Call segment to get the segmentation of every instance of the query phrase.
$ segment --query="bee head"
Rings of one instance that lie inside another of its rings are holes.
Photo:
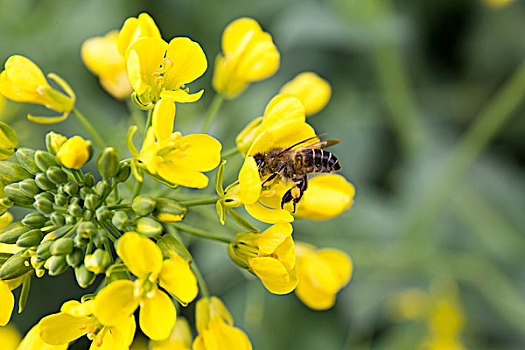
[[[256,162],[258,169],[260,169],[265,166],[264,156],[260,153],[253,155],[253,157]]]

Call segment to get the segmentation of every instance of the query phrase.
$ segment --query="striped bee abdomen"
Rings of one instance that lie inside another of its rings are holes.
[[[302,160],[303,171],[307,173],[328,173],[340,170],[341,168],[338,160],[336,156],[330,152],[326,150],[320,149],[306,149],[301,151],[296,155],[296,159],[299,158]]]

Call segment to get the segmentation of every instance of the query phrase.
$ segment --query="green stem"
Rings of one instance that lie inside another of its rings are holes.
[[[120,204],[115,205],[111,206],[108,206],[107,209],[110,210],[128,209],[131,208],[131,203],[122,203]]]
[[[100,148],[101,149],[105,148],[105,143],[100,135],[93,126],[84,115],[80,113],[77,109],[72,109],[72,113],[80,122],[84,127],[91,135],[94,140]]]
[[[71,169],[71,171],[74,177],[76,182],[78,183],[82,183],[84,180],[84,176],[81,170],[77,169]]]
[[[216,204],[216,203],[220,198],[215,196],[215,197],[201,199],[188,201],[183,201],[179,203],[187,207],[195,206],[206,205]]]
[[[197,236],[222,242],[228,244],[232,242],[231,239],[224,237],[217,236],[211,233],[189,225],[181,223],[173,223],[172,225],[176,228],[180,230]]]
[[[208,109],[203,125],[201,129],[202,132],[206,132],[208,131],[222,104],[224,100],[223,96],[220,94],[216,94]]]
[[[221,158],[224,159],[226,159],[237,154],[240,154],[239,149],[238,151],[237,147],[234,147],[230,149],[226,151],[225,151],[221,154]]]
[[[143,182],[139,181],[137,181],[134,188],[132,197],[133,199],[139,195],[141,191]]]
[[[483,149],[494,137],[515,112],[525,97],[525,60],[514,75],[508,79],[497,95],[492,99],[476,119],[454,150],[436,180],[415,208],[414,214],[404,229],[407,241],[411,241],[415,245],[419,244],[416,237],[422,238],[426,233],[428,227],[430,227],[447,201],[456,190]]]
[[[203,297],[207,298],[210,296],[208,288],[206,283],[199,269],[195,263],[194,260],[191,264],[191,267],[194,273],[198,283],[200,292],[202,296]]]

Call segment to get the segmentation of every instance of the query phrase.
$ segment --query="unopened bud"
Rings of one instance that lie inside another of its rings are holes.
[[[117,180],[120,182],[125,182],[129,177],[131,173],[131,168],[128,162],[126,161],[122,161],[119,166],[119,170],[116,176]]]
[[[16,245],[20,247],[24,247],[24,248],[37,246],[42,240],[44,235],[43,234],[41,230],[37,229],[33,229],[21,235],[16,242]]]
[[[35,162],[36,166],[41,170],[39,171],[45,172],[49,167],[54,166],[60,166],[55,156],[48,152],[37,150],[35,153]]]
[[[42,228],[47,220],[45,216],[38,212],[34,212],[27,214],[21,221],[25,226],[31,229],[37,229]]]
[[[35,178],[36,183],[39,188],[45,191],[52,191],[56,189],[56,185],[48,179],[44,173],[38,173]]]
[[[65,215],[66,226],[67,225],[73,225],[77,222],[77,218],[71,215]]]
[[[66,195],[62,194],[56,194],[54,198],[55,202],[56,205],[59,206],[63,207],[67,205],[68,201],[68,197]]]
[[[98,182],[95,187],[95,192],[102,198],[107,196],[111,190],[111,186],[108,180],[103,180],[99,182]]]
[[[75,267],[81,264],[84,258],[83,250],[77,247],[75,247],[71,253],[67,254],[66,259],[67,262],[70,266]]]
[[[86,173],[84,176],[84,185],[88,187],[93,187],[95,184],[95,179],[92,173]]]
[[[54,196],[52,193],[48,192],[41,192],[34,196],[35,201],[37,201],[41,199],[45,199],[51,202],[55,201],[54,200]]]
[[[45,198],[41,198],[37,200],[36,200],[33,205],[35,209],[39,212],[43,214],[51,214],[53,211],[53,203],[47,199]]]
[[[68,178],[66,172],[65,174],[64,170],[57,166],[50,166],[46,171],[46,175],[49,180],[58,185],[62,184],[66,182]]]
[[[81,207],[76,203],[73,203],[69,205],[67,209],[67,213],[77,218],[79,218],[83,216],[83,211]]]
[[[5,193],[10,200],[14,202],[15,205],[20,205],[24,206],[26,205],[30,205],[33,203],[34,199],[25,195],[24,194],[20,189],[19,183],[14,183],[12,184],[6,185],[4,188]]]
[[[15,151],[16,147],[18,144],[18,138],[16,134],[12,128],[4,122],[0,122],[0,160],[4,160],[9,158]]]
[[[26,179],[20,182],[19,181],[19,185],[20,189],[25,196],[29,197],[33,197],[41,192],[40,188],[36,185],[36,183],[34,179],[30,178],[31,179]]]
[[[94,282],[96,275],[92,272],[87,269],[85,265],[81,265],[77,267],[75,267],[75,276],[78,284],[81,288],[85,288],[92,284]]]
[[[68,233],[71,229],[72,227],[73,226],[66,223],[66,225],[64,226],[59,227],[53,231],[49,233],[44,237],[44,241],[51,240],[53,241],[58,239],[62,237]]]
[[[23,275],[32,269],[32,268],[28,262],[30,258],[23,258],[21,253],[17,253],[9,258],[8,260],[4,262],[0,268],[0,279],[5,280],[13,279],[19,277]]]
[[[74,247],[74,243],[72,239],[68,237],[64,237],[57,240],[53,242],[53,243],[50,247],[50,251],[52,255],[66,255],[72,252]]]
[[[139,195],[133,200],[132,204],[132,208],[135,213],[140,216],[146,216],[150,214],[155,208],[155,201],[151,196],[147,195]]]
[[[79,193],[79,186],[77,183],[73,182],[70,182],[66,184],[63,186],[64,190],[68,195],[73,196]]]
[[[153,238],[158,238],[162,232],[163,228],[162,224],[151,218],[147,217],[140,217],[135,221],[136,231],[141,234]]]
[[[57,153],[57,157],[62,165],[68,168],[73,169],[80,169],[90,159],[92,152],[92,146],[91,141],[85,141],[82,137],[78,136],[74,136],[63,143]]]
[[[89,240],[89,238],[82,237],[81,235],[76,235],[74,238],[74,242],[76,247],[80,247],[80,248],[84,247],[88,244]]]
[[[62,214],[57,212],[53,212],[50,217],[51,222],[55,225],[60,226],[64,226],[65,224],[65,218]]]
[[[67,139],[68,138],[64,136],[55,132],[51,131],[52,132],[47,133],[45,139],[46,148],[51,154],[56,155],[56,154],[62,145]]]
[[[34,160],[35,151],[31,149],[27,148],[20,148],[16,151],[15,155],[19,164],[29,173],[34,175],[40,171],[36,164]]]
[[[84,258],[84,263],[87,269],[88,270],[96,274],[104,273],[106,269],[111,263],[111,258],[110,253],[102,249],[96,249],[93,254],[86,255],[85,260]]]
[[[95,214],[97,218],[100,222],[103,222],[111,218],[111,211],[108,210],[106,206],[101,206],[103,207],[99,207],[96,211]]]
[[[125,231],[129,223],[129,219],[127,215],[124,211],[117,211],[113,216],[112,221],[113,225],[117,227],[120,230]]]
[[[175,222],[181,221],[187,213],[187,208],[183,206],[175,200],[167,198],[156,198],[155,201],[155,209],[153,213],[156,218],[161,221],[166,223]]]
[[[55,242],[48,240],[46,241],[42,241],[38,246],[36,250],[36,255],[39,260],[43,261],[48,259],[51,255],[50,250],[49,251],[50,245]]]
[[[77,230],[77,234],[85,238],[88,238],[94,236],[97,232],[97,225],[92,222],[81,222],[78,226]]]
[[[93,217],[93,211],[88,209],[85,209],[83,213],[83,220],[86,221],[90,221]]]
[[[0,234],[0,243],[12,244],[16,243],[17,239],[23,234],[29,231],[30,230],[26,227],[20,222],[14,222],[7,226]]]
[[[89,187],[82,187],[79,192],[80,197],[81,199],[85,199],[87,195],[93,194],[94,191]]]
[[[67,262],[66,261],[66,257],[62,255],[58,255],[60,256],[52,256],[48,259],[47,260],[45,264],[45,268],[49,270],[49,275],[52,276],[56,276],[61,274],[67,270],[68,266]]]
[[[84,200],[84,207],[91,210],[95,210],[96,209],[100,199],[96,194],[87,194]]]
[[[28,172],[20,165],[16,163],[5,161],[0,161],[0,182],[4,184],[8,184],[17,182],[33,176]]]
[[[101,153],[99,157],[97,162],[98,168],[100,173],[103,178],[112,178],[116,176],[119,171],[119,157],[118,152],[115,148],[111,147],[106,147]]]

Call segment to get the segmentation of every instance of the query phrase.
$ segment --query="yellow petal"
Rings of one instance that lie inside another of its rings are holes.
[[[41,331],[40,336],[43,341],[51,345],[60,345],[69,343],[81,337],[86,334],[88,330],[88,326],[94,326],[94,320],[91,320],[87,317],[75,317],[65,313],[61,312],[56,314],[53,314],[43,318],[40,322],[40,329]]]
[[[102,289],[97,295],[95,299],[95,308],[94,313],[100,323],[108,326],[121,324],[123,322],[132,314],[138,306],[138,301],[134,295],[134,283],[128,280],[120,280],[110,284]]]
[[[324,220],[332,218],[340,214],[352,205],[355,194],[355,187],[342,176],[334,174],[318,175],[308,182],[308,189],[306,190],[297,210],[296,216],[317,220]]]
[[[101,332],[105,332],[102,339],[102,343],[98,346],[97,338],[94,339],[90,348],[90,350],[128,350],[133,340],[135,334],[136,326],[135,319],[132,314],[123,324],[117,326],[106,328]]]
[[[167,97],[172,98],[174,102],[183,103],[189,103],[197,101],[201,98],[204,92],[204,90],[200,90],[200,91],[196,93],[190,94],[186,91],[181,89],[176,89],[178,90],[165,90],[161,92],[160,96],[163,98]]]
[[[280,91],[282,93],[289,93],[298,97],[305,108],[305,112],[308,116],[317,113],[326,106],[331,96],[331,87],[328,82],[312,72],[303,72],[298,75],[292,80],[283,86]]]
[[[225,55],[240,55],[245,49],[252,37],[253,37],[262,31],[257,21],[251,18],[244,17],[232,21],[225,29],[222,38],[222,50]]]
[[[195,170],[177,166],[171,163],[164,162],[158,165],[158,174],[163,178],[172,183],[187,187],[196,188],[203,188],[207,187],[209,181],[208,177],[200,172]]]
[[[305,121],[305,112],[304,107],[300,100],[294,95],[285,93],[276,95],[268,104],[265,110],[263,121],[261,125],[264,129],[272,125],[285,121]]]
[[[269,126],[266,131],[272,134],[274,139],[273,148],[286,148],[293,145],[310,138],[316,136],[315,130],[311,126],[305,122],[297,121],[285,121]]]
[[[89,300],[82,303],[75,300],[65,301],[60,310],[63,312],[75,317],[83,317],[91,315],[94,313],[94,307],[95,305],[94,300]]]
[[[40,324],[37,324],[29,331],[22,341],[18,346],[17,350],[65,350],[68,348],[68,344],[58,345],[52,345],[44,343],[40,336]]]
[[[257,257],[249,260],[249,264],[253,271],[260,279],[264,285],[271,293],[278,294],[286,294],[292,292],[297,285],[297,279],[294,271],[288,271],[282,263],[273,257]]]
[[[227,99],[233,99],[245,90],[248,86],[248,82],[238,78],[235,71],[237,59],[226,59],[222,54],[218,54],[215,61],[214,71],[212,81],[213,88]]]
[[[153,340],[162,340],[167,338],[170,334],[175,324],[176,318],[176,311],[172,301],[167,294],[157,289],[154,293],[149,293],[147,297],[143,299],[140,311],[139,320],[140,326],[142,330],[147,336]]]
[[[242,202],[249,205],[256,203],[260,196],[262,183],[256,163],[253,157],[247,156],[245,161],[239,173],[240,195]]]
[[[148,37],[161,38],[160,32],[157,27],[154,21],[149,14],[145,13],[141,13],[137,18],[132,17],[127,19],[124,24],[119,34],[117,45],[118,49],[122,56],[124,56],[127,48],[135,41],[141,38]]]
[[[124,263],[133,274],[138,277],[141,278],[150,273],[155,278],[159,274],[162,267],[162,253],[159,247],[150,239],[133,232],[127,232],[119,239],[118,244],[117,252]]]
[[[245,208],[248,213],[249,214],[256,219],[266,223],[271,223],[273,224],[278,223],[289,222],[293,222],[294,220],[293,216],[286,210],[282,209],[272,209],[264,206],[257,202],[253,204],[245,205]]]
[[[257,241],[257,245],[259,249],[262,253],[270,255],[276,250],[278,246],[282,244],[286,238],[291,237],[293,229],[292,225],[288,223],[281,223],[273,225],[261,233],[258,237]]]
[[[263,117],[258,117],[249,123],[237,136],[235,141],[238,149],[242,154],[246,154],[246,153],[255,139],[257,131],[262,121]]]
[[[163,61],[168,45],[166,42],[159,38],[143,38],[136,41],[128,48],[127,63],[128,76],[131,84],[136,92],[140,95],[144,93],[148,88],[152,89],[156,88],[157,82],[155,79],[157,75],[155,74],[159,69],[159,67]],[[144,103],[151,102],[153,101],[141,101]]]
[[[229,325],[223,322],[217,322],[208,330],[204,330],[195,340],[193,344],[193,350],[219,350],[223,349],[234,350],[251,350],[252,348],[250,341],[244,332],[238,328]]]
[[[220,162],[221,156],[220,154],[222,147],[221,143],[217,139],[205,134],[191,134],[182,137],[181,142],[184,148],[181,152],[176,154],[176,156],[171,161],[178,166],[203,172],[212,170],[218,166]]]
[[[274,252],[280,262],[284,264],[287,269],[292,270],[295,266],[296,259],[294,242],[291,236],[285,238],[282,244],[278,246]]]
[[[302,283],[301,276],[299,276],[299,281],[300,281],[295,290],[295,293],[300,300],[307,306],[312,309],[317,310],[325,310],[331,308],[335,303],[335,293],[329,293],[321,289],[313,288],[310,284],[306,283]]]
[[[10,320],[14,305],[14,297],[8,286],[5,282],[0,280],[0,326],[5,326]]]
[[[50,88],[50,87],[43,73],[35,63],[26,57],[17,55],[10,56],[5,64],[5,71],[9,79],[13,84],[26,90],[36,90],[39,86]]]
[[[162,269],[160,275],[159,283],[161,287],[165,289],[173,296],[184,304],[187,304],[194,300],[198,292],[197,280],[190,267],[187,261],[175,254],[170,259],[164,260]]]
[[[192,337],[191,330],[188,321],[183,317],[179,317],[176,321],[173,329],[171,333],[170,337],[162,341],[156,341],[150,342],[150,350],[190,350]]]
[[[9,325],[9,326],[4,327],[0,327],[0,338],[2,342],[3,349],[8,350],[15,350],[22,339],[20,334],[14,326]]]
[[[161,98],[156,104],[153,111],[152,120],[152,124],[155,136],[158,141],[161,142],[166,139],[172,134],[176,109],[175,104],[172,99],[168,98]]]
[[[273,42],[271,36],[267,33],[260,33],[257,37],[253,39],[248,50],[243,55],[239,61],[237,68],[237,75],[246,81],[252,82],[262,80],[274,74],[278,70],[280,62],[280,54]]]
[[[66,167],[72,169],[80,169],[89,160],[91,152],[91,142],[85,140],[79,136],[74,136],[63,143],[57,153],[57,157],[61,164]]]
[[[165,84],[165,89],[179,89],[181,84],[186,84],[191,82],[203,75],[207,68],[207,61],[204,52],[199,44],[188,38],[182,37],[177,37],[171,40],[167,49],[166,57],[170,64],[167,69],[167,74]]]
[[[339,280],[339,289],[348,283],[352,275],[353,265],[351,260],[349,256],[345,253],[341,251],[334,249],[328,248],[320,249],[317,253],[317,257],[330,267],[337,276]]]

